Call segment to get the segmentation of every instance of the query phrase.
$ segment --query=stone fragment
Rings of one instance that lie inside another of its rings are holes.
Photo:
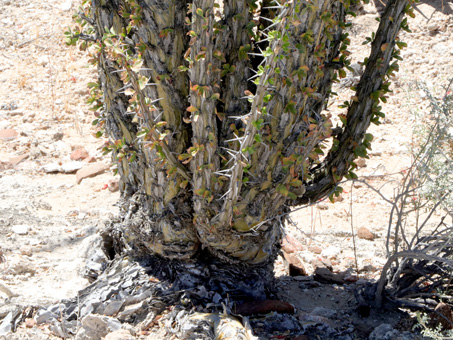
[[[20,235],[27,235],[29,230],[30,230],[30,226],[26,225],[13,225],[11,229],[13,233]]]
[[[304,247],[300,241],[299,241],[295,238],[289,235],[285,235],[283,238],[281,243],[283,251],[289,254],[292,253],[299,251],[303,251]]]
[[[432,33],[438,30],[439,29],[439,25],[436,23],[433,23],[429,24],[427,28],[428,28],[428,31]]]
[[[85,148],[81,147],[79,148],[77,148],[73,151],[72,152],[70,156],[70,159],[74,161],[80,161],[85,159],[89,157],[89,154]]]
[[[289,275],[292,276],[306,276],[308,275],[305,268],[303,262],[296,256],[297,255],[284,253],[284,256],[289,265]]]
[[[74,161],[72,162],[65,163],[61,166],[61,170],[65,173],[72,173],[79,170],[80,169],[85,165],[83,162],[78,161]]]
[[[32,318],[28,318],[25,320],[25,324],[26,328],[32,328],[36,325],[36,321]]]
[[[12,331],[13,313],[14,312],[10,312],[3,320],[1,324],[0,325],[0,335],[4,335]]]
[[[130,331],[125,329],[120,329],[116,331],[110,333],[105,336],[104,340],[134,340],[137,338],[136,337],[132,335]]]
[[[286,302],[278,300],[265,300],[263,301],[256,301],[246,302],[240,305],[236,305],[234,308],[235,313],[245,316],[257,314],[267,314],[271,312],[284,313],[294,314],[295,310],[294,306]]]
[[[5,140],[3,141],[11,140],[17,137],[18,135],[17,131],[13,129],[0,129],[0,140]]]
[[[9,163],[11,164],[11,167],[14,167],[22,161],[29,157],[29,154],[24,154],[22,155],[13,157],[9,159]]]
[[[318,306],[320,307],[315,307],[311,313],[312,315],[316,315],[328,318],[333,318],[337,311],[323,307],[322,307]]]
[[[433,313],[433,317],[441,324],[443,328],[448,329],[453,329],[453,314],[452,310],[449,305],[446,304],[442,302],[441,302],[436,306],[435,311],[435,313]]]
[[[109,169],[109,165],[105,164],[106,163],[96,162],[98,163],[94,163],[88,164],[81,168],[81,169],[77,171],[76,176],[76,184],[80,184],[82,180],[89,177],[93,177],[105,172]]]
[[[381,324],[372,331],[368,338],[370,340],[391,340],[398,339],[400,332],[396,330],[389,324]]]
[[[115,192],[119,190],[119,181],[116,179],[111,179],[113,180],[109,180],[107,184],[108,184],[108,190],[111,192]]]
[[[60,172],[62,169],[60,164],[58,163],[51,163],[43,166],[42,169],[43,170],[47,173],[51,173]]]
[[[40,309],[36,315],[34,319],[37,324],[47,323],[53,319],[57,319],[59,317],[50,311],[45,309]]]
[[[106,316],[102,316],[93,314],[89,314],[83,318],[81,323],[82,327],[77,333],[75,337],[76,340],[100,340],[108,334],[116,331],[121,329],[121,324],[118,320]]]
[[[83,159],[83,162],[86,163],[93,163],[97,161],[96,157],[92,156],[88,156],[87,158]]]
[[[30,256],[32,256],[33,252],[32,254],[32,248],[29,246],[24,245],[20,247],[20,251],[21,255]]]
[[[354,159],[355,164],[359,167],[361,168],[366,167],[366,160],[363,158],[359,158],[355,160]]]
[[[321,255],[327,258],[337,258],[339,254],[340,254],[342,250],[338,247],[332,246],[330,246],[322,250]]]
[[[10,116],[18,116],[23,115],[24,112],[23,109],[16,109],[11,111],[7,114]]]
[[[311,246],[307,249],[311,252],[317,254],[321,254],[322,252],[322,248],[318,246]]]
[[[319,282],[323,283],[332,284],[330,283],[340,284],[344,284],[344,280],[342,276],[340,274],[332,273],[329,269],[325,268],[316,268],[315,272],[314,273],[314,279]]]
[[[104,312],[103,314],[107,316],[113,316],[117,314],[120,310],[123,305],[123,301],[110,301],[106,307],[105,306]]]
[[[328,259],[318,258],[314,258],[311,260],[311,264],[315,269],[318,268],[326,268],[331,271],[333,270],[333,267],[331,261]]]
[[[372,241],[375,239],[375,235],[368,229],[365,227],[360,227],[357,232],[357,236],[358,238],[367,240]]]

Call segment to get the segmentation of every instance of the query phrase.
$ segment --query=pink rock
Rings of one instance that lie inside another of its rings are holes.
[[[78,148],[73,151],[70,156],[70,159],[76,161],[80,161],[85,159],[89,157],[89,155],[85,148],[81,147],[82,148]]]
[[[18,135],[17,131],[13,129],[0,129],[0,140],[10,140],[16,138]]]
[[[282,242],[281,241],[283,251],[289,254],[292,253],[299,251],[303,251],[304,247],[300,241],[289,235],[287,235],[283,237]]]
[[[359,227],[357,234],[358,238],[372,241],[373,240],[375,239],[375,235],[368,229],[365,227],[361,227],[360,229]]]
[[[76,184],[80,184],[82,180],[89,177],[93,177],[105,172],[106,171],[111,167],[107,164],[99,162],[95,162],[97,163],[93,163],[85,165],[84,167],[77,171],[76,176]]]

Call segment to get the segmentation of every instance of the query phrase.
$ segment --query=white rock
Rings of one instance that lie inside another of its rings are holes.
[[[323,257],[330,258],[336,257],[341,253],[341,249],[339,247],[331,246],[324,249],[323,249],[321,254]]]
[[[62,167],[57,163],[51,163],[46,165],[45,165],[41,168],[47,173],[51,173],[60,172],[62,171]]]
[[[73,161],[64,164],[61,166],[61,170],[65,173],[72,173],[80,169],[84,166],[84,163],[80,161]]]
[[[30,230],[30,226],[24,225],[14,225],[11,230],[16,234],[21,235],[27,235],[29,230]]]
[[[72,7],[72,0],[68,0],[66,1],[61,5],[61,9],[64,11],[69,11]]]
[[[49,60],[48,56],[46,55],[40,55],[42,56],[38,57],[37,64],[41,66],[46,66],[48,64]]]

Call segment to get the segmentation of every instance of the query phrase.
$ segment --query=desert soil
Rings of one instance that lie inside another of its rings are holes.
[[[88,93],[86,84],[96,78],[96,70],[88,66],[84,53],[77,48],[65,46],[63,33],[72,23],[71,17],[79,5],[71,0],[40,1],[36,0],[0,0],[0,144],[0,319],[19,306],[47,305],[77,295],[77,291],[88,284],[83,274],[87,258],[93,255],[93,241],[106,218],[117,211],[115,203],[120,197],[113,184],[117,180],[109,166],[109,156],[103,156],[101,150],[105,140],[94,138],[95,130],[90,123],[94,118],[85,101]],[[331,262],[334,271],[351,273],[351,285],[311,284],[287,275],[286,261],[282,258],[277,261],[276,271],[281,299],[294,304],[301,320],[312,313],[316,307],[325,307],[318,317],[358,328],[365,337],[377,326],[386,323],[401,329],[401,315],[389,312],[362,319],[354,312],[353,288],[362,281],[376,279],[385,261],[385,242],[388,226],[390,206],[361,183],[346,183],[340,200],[333,204],[327,200],[293,212],[290,217],[294,223],[287,226],[288,238],[295,248],[293,254],[303,261],[307,274],[312,274],[317,260]],[[409,46],[401,52],[404,58],[393,84],[393,92],[383,110],[387,115],[382,126],[370,128],[375,138],[369,159],[361,161],[357,174],[375,187],[383,187],[382,192],[390,199],[401,178],[401,173],[411,162],[408,148],[412,141],[413,112],[429,113],[427,97],[416,87],[417,82],[424,82],[434,91],[447,82],[453,71],[453,3],[449,1],[422,1],[417,6],[416,18],[409,21],[413,33],[401,33],[401,37]],[[351,33],[353,43],[350,49],[356,62],[364,59],[368,49],[360,44],[376,25],[376,8],[370,3],[355,20]],[[26,339],[46,339],[55,336],[43,325],[21,325],[16,337]],[[353,273],[355,262],[353,238],[361,227],[367,228],[372,235],[370,240],[355,237],[359,275],[357,283]],[[77,181],[75,169],[82,166],[99,168],[100,174]],[[339,98],[329,109],[332,113],[338,112],[337,106],[352,95],[347,88],[338,88]],[[159,333],[136,335],[138,338],[159,339]]]

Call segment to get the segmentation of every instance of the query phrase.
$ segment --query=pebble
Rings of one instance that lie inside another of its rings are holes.
[[[120,329],[118,330],[110,333],[105,336],[104,340],[133,340],[137,338],[131,334],[129,330],[124,329]]]
[[[77,148],[73,151],[72,152],[70,156],[70,159],[74,161],[80,161],[85,159],[89,157],[89,154],[85,148],[81,147],[82,148]]]
[[[307,249],[313,253],[317,254],[321,254],[322,252],[322,248],[318,246],[311,246]]]
[[[27,235],[30,229],[31,229],[30,226],[24,225],[16,225],[11,228],[11,229],[13,233],[20,235]]]
[[[341,252],[341,248],[335,246],[331,246],[322,250],[321,255],[327,258],[337,258],[337,257]]]
[[[372,241],[375,239],[375,235],[368,229],[366,227],[362,227],[358,229],[357,234],[357,235],[359,239],[363,239],[367,240]]]
[[[32,248],[28,246],[23,245],[23,246],[20,247],[20,251],[21,255],[28,256],[32,256],[33,252],[32,253]]]
[[[303,251],[304,247],[300,241],[290,235],[285,235],[282,239],[281,243],[283,251],[289,254],[299,251]]]

